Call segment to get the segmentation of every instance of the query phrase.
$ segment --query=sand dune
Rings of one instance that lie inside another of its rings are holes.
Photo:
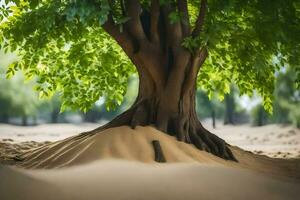
[[[230,144],[240,147],[240,148],[271,157],[284,158],[300,158],[300,129],[298,129],[289,125],[271,124],[258,127],[254,127],[248,124],[242,125],[226,125],[224,126],[222,122],[217,121],[217,128],[213,128],[210,120],[204,120],[202,123],[206,128],[217,135],[222,138]],[[24,146],[30,146],[35,143],[39,146],[41,142],[51,141],[52,142],[64,139],[68,137],[74,136],[80,133],[94,129],[100,126],[102,124],[90,123],[82,123],[78,124],[43,124],[35,126],[30,126],[24,127],[5,124],[0,124],[0,142],[4,143],[11,150],[17,150],[17,152],[22,151]],[[0,143],[0,158],[2,149],[7,152],[4,147]],[[27,144],[23,145],[25,141]]]
[[[177,141],[174,137],[165,134],[151,127],[138,127],[134,130],[125,126],[124,127],[112,128],[91,136],[78,137],[74,136],[63,140],[48,144],[33,151],[23,154],[24,161],[20,162],[19,166],[27,168],[59,168],[69,166],[73,166],[85,164],[98,160],[107,159],[122,159],[147,163],[155,163],[154,158],[154,152],[152,142],[154,140],[160,141],[167,162],[170,163],[182,162],[187,163],[201,163],[228,166],[229,167],[246,168],[273,175],[300,178],[300,170],[298,170],[300,165],[300,160],[290,160],[274,159],[246,152],[236,147],[232,147],[233,152],[239,161],[239,163],[224,160],[204,151],[200,151],[192,145]]]
[[[300,183],[284,180],[272,178],[262,174],[247,170],[230,168],[222,166],[193,164],[158,164],[154,165],[125,161],[113,161],[109,160],[95,162],[84,165],[67,168],[52,170],[22,170],[13,168],[3,167],[0,170],[0,198],[4,200],[31,200],[35,199],[52,200],[97,200],[101,199],[110,200],[151,200],[155,199],[172,200],[178,200],[189,199],[187,200],[216,199],[230,200],[241,199],[245,200],[262,199],[275,200],[284,199],[295,200],[300,198]]]
[[[14,164],[27,169],[23,169],[14,167],[0,166],[0,200],[31,200],[35,199],[58,200],[91,200],[98,199],[121,200],[135,200],[169,199],[176,200],[186,199],[190,200],[211,199],[300,199],[300,160],[294,159],[276,159],[254,154],[235,147],[230,147],[239,162],[226,161],[209,153],[199,150],[192,145],[177,141],[174,137],[165,134],[151,127],[137,127],[133,129],[126,126],[108,129],[94,135],[74,136],[30,150],[22,154]],[[167,164],[159,164],[154,161],[154,150],[152,144],[153,140],[159,140],[167,162]]]

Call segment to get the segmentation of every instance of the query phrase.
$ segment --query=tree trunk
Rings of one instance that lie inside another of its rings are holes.
[[[195,96],[197,75],[200,68],[208,55],[208,51],[206,47],[189,50],[181,45],[185,37],[198,37],[201,32],[208,1],[202,0],[197,20],[193,32],[189,24],[187,2],[179,0],[177,5],[167,2],[161,6],[158,0],[151,1],[151,5],[150,10],[144,9],[138,0],[126,0],[122,6],[122,10],[130,19],[122,25],[123,29],[121,33],[119,26],[114,21],[111,14],[106,22],[103,26],[104,30],[114,38],[134,64],[139,74],[139,91],[137,99],[130,109],[102,127],[98,128],[93,132],[98,132],[102,129],[124,125],[128,125],[134,128],[138,125],[143,126],[149,125],[175,137],[180,141],[191,143],[201,150],[205,150],[225,159],[235,160],[234,156],[225,141],[206,130],[198,120],[195,109]],[[170,22],[169,15],[177,9],[182,13],[182,20],[172,23]]]
[[[26,114],[25,114],[23,115],[22,116],[22,126],[27,126],[28,124],[28,118]]]
[[[215,130],[216,126],[216,122],[215,111],[216,110],[212,109],[212,126]]]
[[[0,114],[0,123],[9,123],[9,115],[6,113],[2,113],[4,114]]]
[[[227,124],[234,124],[234,117],[235,103],[233,94],[226,94],[225,97],[225,111],[224,122],[225,126]]]
[[[188,54],[187,58],[192,62],[186,61],[186,66],[168,67],[167,76],[162,80],[158,77],[152,78],[147,71],[139,70],[139,91],[137,99],[130,109],[113,120],[106,125],[95,130],[98,131],[106,128],[127,125],[133,128],[137,126],[153,126],[165,133],[176,137],[180,141],[193,144],[198,148],[212,153],[225,159],[236,160],[224,140],[211,133],[202,126],[196,114],[195,105],[196,80],[199,68],[196,68],[193,64],[193,59],[189,53],[183,50],[182,54]],[[146,59],[145,63],[152,63],[156,61],[149,59],[149,57],[141,57]],[[182,63],[176,57],[177,63]],[[141,69],[138,65],[137,69]],[[132,60],[135,61],[136,57]]]
[[[58,119],[60,110],[60,108],[55,106],[51,112],[51,117],[50,115],[51,119],[51,123],[58,123]]]

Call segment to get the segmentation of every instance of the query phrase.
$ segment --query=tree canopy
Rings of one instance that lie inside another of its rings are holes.
[[[63,102],[63,108],[67,106],[79,108],[86,111],[101,96],[105,96],[107,107],[112,108],[116,105],[121,103],[126,90],[128,78],[135,70],[130,60],[110,35],[105,32],[103,28],[110,19],[119,26],[119,32],[123,31],[123,24],[131,20],[124,10],[124,1],[106,0],[7,0],[1,2],[0,17],[0,43],[5,50],[12,51],[17,51],[19,60],[10,65],[7,71],[7,77],[12,76],[16,70],[23,70],[28,78],[38,76],[36,89],[40,92],[40,96],[50,96],[56,91],[60,92]],[[208,56],[198,76],[198,86],[205,89],[211,94],[216,91],[221,98],[230,91],[230,86],[232,82],[236,83],[241,93],[251,95],[255,89],[263,97],[265,109],[272,111],[272,97],[274,88],[275,72],[282,67],[292,67],[297,75],[295,83],[299,89],[300,83],[300,0],[201,0],[158,0],[161,6],[166,4],[175,5],[169,15],[169,23],[189,23],[193,29],[192,33],[202,32],[200,36],[188,35],[182,42],[182,46],[193,52],[205,46],[208,50]],[[200,9],[206,6],[207,10],[202,30],[198,30],[196,24],[201,22],[199,18],[204,12]],[[138,15],[142,15],[142,11],[149,11],[153,1],[141,0],[142,10]],[[182,10],[181,4],[187,4],[187,10]]]

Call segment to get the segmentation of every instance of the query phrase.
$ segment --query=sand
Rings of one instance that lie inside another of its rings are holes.
[[[238,146],[246,150],[254,152],[257,154],[266,155],[270,157],[285,158],[300,158],[300,129],[298,129],[289,125],[271,124],[259,127],[254,127],[248,124],[244,125],[237,125],[235,126],[218,124],[217,128],[213,130],[209,123],[205,123],[211,131],[228,142],[233,145]]]
[[[263,199],[274,200],[285,199],[294,200],[299,199],[300,195],[300,183],[292,181],[277,179],[248,170],[230,168],[222,166],[193,164],[176,164],[152,165],[134,162],[124,161],[99,161],[79,166],[53,170],[33,170],[26,171],[13,168],[3,167],[0,170],[0,198],[4,200],[33,200],[37,199],[50,200],[151,200],[155,199],[161,200],[211,200],[219,199],[226,200],[232,200],[241,199],[246,200]]]
[[[289,125],[272,124],[259,127],[254,127],[248,124],[242,125],[226,125],[225,127],[221,121],[217,121],[217,128],[213,129],[209,120],[204,120],[202,123],[206,128],[220,137],[226,140],[228,143],[246,150],[251,151],[257,154],[280,158],[300,158],[300,130]],[[61,140],[78,134],[87,131],[94,129],[101,125],[93,123],[82,123],[78,124],[43,124],[35,126],[29,126],[25,127],[5,124],[0,124],[0,142],[5,143],[9,149],[14,149],[19,152],[22,151],[23,144],[16,146],[14,145],[26,142],[26,146],[30,147],[29,143],[52,141],[50,142]],[[0,146],[0,157],[1,155],[1,144]]]
[[[105,130],[92,136],[86,136],[82,137],[74,136],[38,147],[33,150],[27,150],[22,149],[12,163],[25,169],[1,166],[0,171],[0,199],[91,199],[182,199],[300,199],[300,159],[277,159],[251,153],[234,146],[230,147],[239,162],[226,161],[204,151],[200,151],[192,145],[177,141],[174,137],[165,134],[151,127],[138,127],[134,129],[124,126]],[[160,141],[167,163],[159,164],[154,161],[154,151],[151,143],[154,139]]]

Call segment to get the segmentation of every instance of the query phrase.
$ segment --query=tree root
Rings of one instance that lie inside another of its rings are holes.
[[[203,131],[195,133],[190,133],[190,137],[192,142],[198,149],[207,151],[208,152],[213,154],[226,160],[230,160],[238,162],[238,161],[233,154],[229,147],[230,145],[225,142],[224,140],[204,129],[206,131]]]
[[[154,150],[155,156],[155,161],[158,162],[162,163],[166,162],[166,160],[163,153],[160,143],[158,140],[153,140],[152,142]]]

